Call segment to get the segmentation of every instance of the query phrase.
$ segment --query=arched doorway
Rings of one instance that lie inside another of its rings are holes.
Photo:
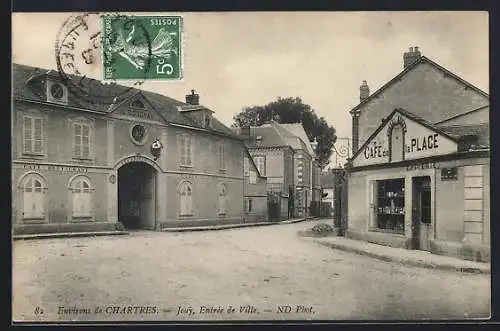
[[[150,165],[144,162],[137,161],[124,164],[118,170],[118,220],[128,229],[155,229],[156,213],[156,170]]]

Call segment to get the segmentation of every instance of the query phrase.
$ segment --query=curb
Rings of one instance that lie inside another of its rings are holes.
[[[400,258],[395,257],[371,252],[356,248],[346,246],[330,242],[321,241],[321,240],[314,239],[314,241],[322,245],[332,248],[341,250],[346,252],[353,253],[366,256],[377,259],[387,262],[395,262],[410,266],[432,269],[436,269],[452,271],[465,273],[484,274],[491,274],[491,270],[488,268],[483,268],[469,267],[459,266],[448,264],[436,264],[420,260],[416,260]]]
[[[160,231],[165,232],[183,232],[206,231],[212,231],[229,229],[238,228],[250,227],[265,226],[285,224],[291,224],[301,222],[307,219],[299,219],[297,220],[291,220],[276,222],[266,222],[248,223],[234,224],[214,226],[187,227],[168,228],[164,228]]]
[[[123,231],[103,231],[101,232],[85,232],[63,233],[43,233],[39,234],[19,235],[14,235],[12,240],[20,240],[41,239],[59,238],[80,237],[103,236],[122,235],[126,235],[130,233]]]

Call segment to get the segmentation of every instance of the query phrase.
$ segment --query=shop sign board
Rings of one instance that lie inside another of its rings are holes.
[[[457,151],[457,144],[454,140],[419,123],[396,111],[392,115],[390,120],[383,124],[381,130],[364,145],[353,161],[353,167],[378,164],[383,164],[391,162],[390,151],[391,146],[390,142],[392,129],[395,125],[401,125],[402,129],[402,140],[396,141],[402,144],[402,148],[398,148],[404,156],[404,160],[414,160],[428,157],[453,153]],[[401,162],[401,157],[394,159]]]

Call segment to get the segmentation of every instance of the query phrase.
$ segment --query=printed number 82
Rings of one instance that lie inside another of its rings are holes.
[[[175,25],[177,24],[177,20],[168,18],[168,19],[163,18],[161,19],[157,18],[153,18],[152,20],[151,18],[151,25],[155,26],[166,25]]]

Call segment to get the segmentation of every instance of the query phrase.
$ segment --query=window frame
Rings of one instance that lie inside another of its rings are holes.
[[[21,116],[22,135],[21,144],[22,155],[29,156],[37,156],[41,157],[45,156],[45,130],[46,120],[44,115],[40,114],[36,114],[28,113]],[[40,122],[40,139],[38,139],[40,143],[40,149],[38,152],[35,147],[37,139],[36,140],[36,135],[35,124],[38,119]],[[26,139],[26,133],[27,129],[26,124],[26,119],[29,119],[30,123],[30,136],[31,146],[30,151],[26,149],[27,142]]]
[[[256,166],[258,171],[261,176],[266,176],[266,155],[258,155],[253,157],[253,160]],[[262,165],[262,170],[264,171],[261,171],[261,167]]]
[[[187,180],[183,180],[179,185],[178,190],[178,199],[179,207],[178,212],[180,217],[191,217],[194,215],[193,204],[194,188],[191,182]],[[189,210],[185,210],[187,204]],[[182,198],[184,197],[188,197],[190,198]],[[185,201],[184,199],[189,199]]]
[[[71,179],[69,184],[71,208],[70,219],[75,221],[94,220],[94,211],[93,196],[95,189],[92,185],[91,180],[86,176],[81,175],[77,175]],[[85,212],[75,212],[75,200],[78,196],[74,195],[78,195],[84,200],[81,202],[86,208]],[[81,187],[76,186],[81,183]],[[83,187],[87,184],[87,188]]]
[[[47,208],[46,204],[47,194],[48,188],[46,179],[37,172],[28,172],[23,175],[19,183],[18,187],[20,195],[20,206],[19,210],[20,212],[20,220],[24,223],[46,223],[47,219]],[[35,217],[26,217],[25,213],[26,211],[26,198],[28,193],[32,195],[33,199],[35,193],[40,193],[40,201],[41,205],[40,211],[41,209],[40,215]],[[40,191],[36,192],[37,187],[36,182],[40,183],[39,187]],[[33,183],[30,186],[30,190],[26,189],[29,182]]]
[[[72,128],[72,158],[76,160],[93,160],[93,125],[87,121],[77,120],[73,120],[71,124]],[[84,155],[83,151],[84,149],[84,137],[83,133],[84,127],[88,127],[88,139],[87,143],[88,149],[88,155]],[[76,134],[76,130],[77,126],[80,126],[80,136],[79,141],[80,155],[77,154]]]
[[[194,139],[193,135],[186,133],[182,133],[179,137],[179,149],[180,147],[179,154],[179,163],[181,167],[192,168],[194,163]],[[191,162],[186,162],[189,160]],[[188,157],[189,154],[189,159]]]
[[[228,213],[227,208],[227,200],[228,196],[227,191],[227,187],[224,183],[220,183],[222,184],[219,184],[218,199],[218,215],[220,216],[224,216]]]
[[[224,142],[222,140],[218,145],[218,152],[219,166],[219,170],[223,172],[224,172],[227,170],[226,163],[226,147]]]
[[[373,203],[375,210],[374,214],[375,218],[373,224],[373,230],[398,234],[405,234],[406,195],[405,178],[393,178],[374,180],[373,199]],[[388,224],[395,224],[392,226],[388,226]],[[384,221],[380,218],[384,216]],[[383,184],[383,190],[381,187]],[[383,222],[384,226],[381,225]]]

